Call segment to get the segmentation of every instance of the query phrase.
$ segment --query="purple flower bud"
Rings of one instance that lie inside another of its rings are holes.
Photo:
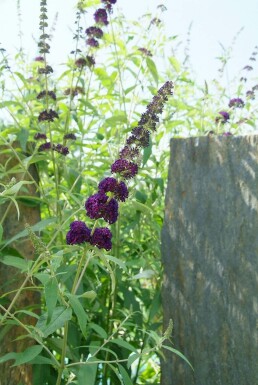
[[[254,90],[248,90],[246,93],[246,97],[253,100],[255,99],[255,94]]]
[[[42,56],[38,56],[36,57],[35,57],[34,61],[39,62],[44,62],[44,57]]]
[[[70,140],[68,139],[72,140],[76,140],[76,135],[72,133],[67,133],[69,134],[65,134],[63,138],[66,140]]]
[[[94,38],[90,38],[86,40],[86,45],[88,45],[92,47],[97,48],[99,47],[99,42]]]
[[[41,144],[38,149],[39,152],[46,151],[50,150],[51,148],[51,144],[50,142],[46,142],[46,143]]]
[[[75,221],[70,224],[70,229],[67,234],[66,237],[67,244],[81,244],[85,242],[89,242],[90,240],[91,234],[91,230],[87,227],[85,223],[81,221]]]
[[[104,248],[106,251],[111,250],[112,246],[112,240],[111,242],[112,236],[112,235],[111,231],[107,228],[103,227],[105,228],[96,228],[92,236],[91,237],[90,243],[95,246],[96,246],[100,249]]]
[[[96,27],[92,26],[92,27],[87,28],[85,31],[86,34],[91,37],[95,37],[95,38],[99,39],[103,37],[103,30],[102,32],[101,28]]]
[[[90,67],[95,65],[95,61],[93,56],[89,55],[88,55],[84,58],[80,58],[75,61],[75,65],[79,68],[82,68],[86,66]]]
[[[40,139],[46,140],[47,138],[46,134],[42,133],[37,133],[34,135],[34,139],[37,140],[42,140]]]
[[[221,116],[217,116],[215,120],[216,123],[220,123],[224,124],[225,123],[229,120],[230,116],[228,112],[224,111],[220,111],[218,114]]]
[[[253,67],[249,65],[246,65],[243,69],[243,70],[252,71],[253,69]]]
[[[232,136],[232,133],[230,132],[225,132],[224,131],[223,136]]]
[[[229,105],[230,109],[232,107],[240,108],[244,106],[244,103],[242,99],[240,98],[234,98],[229,101]]]
[[[128,179],[133,178],[138,172],[138,165],[125,159],[117,159],[111,166],[111,172],[114,173],[119,173],[123,178]]]
[[[55,111],[51,109],[49,111],[45,110],[40,113],[38,117],[38,121],[46,121],[53,122],[55,118],[58,118],[59,117],[56,111]]]
[[[151,52],[152,51],[147,50],[149,49],[143,48],[138,48],[138,52],[139,51],[145,56],[149,56],[149,57],[153,56]]]

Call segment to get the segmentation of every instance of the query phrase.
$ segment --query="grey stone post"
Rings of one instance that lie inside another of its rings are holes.
[[[165,220],[162,235],[162,255],[164,267],[163,301],[165,329],[171,317],[174,322],[173,347],[181,351],[193,365],[194,373],[184,361],[173,354],[165,351],[165,361],[162,361],[162,385],[258,385],[258,136],[221,137],[215,136],[172,140],[165,210]]]

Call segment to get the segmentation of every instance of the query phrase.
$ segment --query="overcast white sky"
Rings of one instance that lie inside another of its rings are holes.
[[[149,10],[153,10],[161,3],[167,7],[167,11],[163,13],[168,35],[180,35],[180,39],[185,42],[189,25],[192,21],[191,44],[190,49],[191,61],[199,80],[210,79],[216,76],[219,64],[215,57],[222,53],[219,42],[226,47],[230,46],[232,40],[239,30],[244,27],[236,42],[229,70],[232,76],[246,65],[255,45],[258,45],[258,29],[257,25],[258,11],[258,0],[151,0],[118,0],[116,4],[121,7],[128,18],[136,19]],[[50,23],[55,13],[59,13],[57,28],[55,34],[55,44],[59,49],[55,48],[57,62],[62,62],[72,47],[67,47],[71,34],[68,27],[73,27],[74,19],[74,6],[77,0],[48,0]],[[15,48],[19,47],[16,6],[17,0],[0,0],[0,43],[11,53],[15,53]],[[21,4],[24,36],[23,40],[25,48],[29,51],[32,57],[37,53],[36,43],[32,40],[32,35],[38,37],[38,30],[39,0],[20,0]],[[252,76],[257,78],[257,65],[255,62]]]

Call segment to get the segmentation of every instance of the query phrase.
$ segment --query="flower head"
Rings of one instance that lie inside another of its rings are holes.
[[[229,101],[229,105],[230,109],[232,107],[240,108],[244,106],[244,103],[242,99],[240,98],[234,98]]]
[[[53,73],[53,68],[51,66],[47,65],[43,68],[39,68],[38,70],[38,74],[48,74]]]
[[[246,65],[243,69],[243,70],[252,71],[253,69],[253,67],[249,65]]]
[[[220,111],[218,114],[220,115],[215,118],[216,123],[220,123],[224,124],[225,123],[229,120],[230,116],[228,112],[224,111]]]
[[[252,90],[248,90],[246,93],[246,97],[253,100],[255,99],[255,93],[253,89]]]
[[[39,62],[44,62],[44,57],[42,56],[38,56],[36,57],[35,57],[34,61]]]
[[[150,50],[149,50],[145,48],[138,48],[138,52],[139,51],[145,56],[149,56],[149,57],[153,56]]]
[[[45,110],[40,113],[38,117],[38,121],[46,121],[53,122],[55,118],[58,118],[59,117],[56,111],[55,111],[51,109],[49,111]]]
[[[86,200],[85,205],[86,212],[88,216],[92,219],[97,219],[102,218],[107,222],[110,224],[115,223],[118,217],[118,205],[117,201],[113,198],[109,200],[107,195],[102,191],[98,192],[98,193],[91,196]]]
[[[138,165],[125,159],[117,159],[111,166],[111,172],[120,174],[123,178],[128,179],[133,178],[138,172]]]
[[[69,140],[76,140],[76,135],[72,133],[67,133],[69,134],[65,134],[63,138],[63,139],[67,140],[71,139]]]
[[[99,43],[95,38],[91,37],[92,38],[88,38],[86,41],[86,45],[88,45],[94,48],[98,48],[99,47]]]
[[[121,159],[126,159],[130,161],[134,161],[136,158],[136,160],[139,158],[140,154],[139,148],[135,146],[127,145],[120,150],[119,154]]]
[[[97,24],[108,25],[108,17],[107,13],[105,9],[99,8],[99,10],[98,8],[94,14],[94,19]]]
[[[89,242],[90,241],[91,231],[86,225],[84,222],[80,221],[75,221],[70,224],[70,229],[67,234],[66,237],[67,244],[81,244],[85,242]]]
[[[99,39],[103,37],[103,33],[102,29],[98,27],[93,26],[88,28],[85,31],[85,32],[88,36],[93,37]]]
[[[43,91],[42,91],[37,95],[37,99],[41,99],[46,97],[47,95],[54,100],[56,100],[56,93],[55,95],[54,91],[50,91],[46,92],[45,90]]]
[[[128,198],[128,191],[127,187],[124,182],[118,182],[116,178],[111,177],[107,177],[100,182],[98,186],[100,192],[104,192],[105,193],[110,192],[114,193],[114,197],[118,200],[123,201]]]
[[[79,68],[82,68],[86,66],[90,67],[95,65],[95,60],[93,56],[89,55],[88,55],[84,58],[80,58],[75,61],[75,65]]]
[[[96,228],[92,236],[91,235],[90,243],[95,246],[96,246],[100,249],[104,248],[106,251],[111,250],[112,246],[112,240],[111,242],[112,237],[112,233],[111,232],[108,228],[104,227],[105,228]]]
[[[38,148],[38,150],[39,152],[46,151],[50,150],[51,148],[52,147],[50,142],[48,142],[41,144]]]
[[[37,140],[43,140],[41,139],[45,140],[47,139],[47,138],[46,134],[42,133],[37,133],[34,135],[34,139]]]
[[[68,147],[61,145],[63,144],[59,144],[55,145],[54,143],[53,147],[53,151],[54,150],[61,154],[65,156],[69,154],[69,150]]]

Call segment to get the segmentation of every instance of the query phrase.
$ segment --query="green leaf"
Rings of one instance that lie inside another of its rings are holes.
[[[23,271],[27,271],[30,264],[30,261],[25,259],[9,255],[4,255],[6,256],[1,257],[0,261],[5,265],[14,267]]]
[[[13,353],[8,353],[5,355],[1,357],[0,358],[0,364],[12,359],[15,359],[17,355],[17,353],[11,352]]]
[[[30,361],[30,364],[33,365],[52,365],[56,363],[51,359],[40,355],[39,355],[37,357]]]
[[[98,365],[96,364],[93,364],[89,365],[81,365],[78,370],[77,377],[77,385],[85,385],[87,382],[87,385],[95,385],[97,370]]]
[[[3,191],[1,194],[3,196],[15,195],[19,191],[22,186],[27,184],[31,184],[34,182],[26,181],[19,181],[19,182],[15,184],[9,188]]]
[[[49,322],[53,314],[54,309],[56,305],[58,297],[58,284],[56,278],[57,277],[50,277],[50,278],[45,285],[45,291],[46,305],[48,313],[47,323],[48,322]]]
[[[107,339],[107,334],[105,330],[100,326],[94,323],[89,323],[89,327],[92,329],[104,339]]]
[[[124,115],[116,115],[118,116],[114,116],[106,119],[105,122],[107,126],[111,126],[112,127],[118,125],[116,124],[126,123],[127,121],[126,116]]]
[[[169,61],[171,65],[172,65],[174,69],[177,73],[180,72],[180,64],[178,60],[174,57],[169,57]]]
[[[158,85],[158,72],[155,64],[153,60],[148,57],[146,59],[147,66],[153,78],[157,85]]]
[[[77,297],[80,298],[78,297],[85,298],[92,299],[92,300],[96,298],[97,295],[95,291],[91,290],[89,291],[87,291]]]
[[[31,230],[34,232],[40,231],[44,229],[49,225],[55,222],[56,222],[56,218],[54,217],[46,219],[40,221],[36,224],[32,226],[31,225]],[[5,245],[6,246],[11,243],[23,237],[27,237],[28,236],[28,232],[26,228],[25,230],[24,230],[17,234],[6,242]]]
[[[143,155],[143,167],[146,164],[152,153],[152,145],[151,142],[149,146],[144,148]]]
[[[80,301],[76,295],[73,295],[69,294],[68,297],[72,308],[78,320],[79,326],[85,338],[87,334],[88,333],[86,333],[88,317]]]
[[[15,362],[12,366],[17,366],[26,363],[30,361],[36,357],[40,354],[43,348],[44,347],[40,345],[36,345],[26,349],[24,352],[20,353],[17,354]]]
[[[30,361],[36,357],[42,351],[43,347],[44,346],[39,345],[35,345],[26,349],[24,352],[18,353],[14,353],[16,352],[9,353],[1,357],[0,358],[0,363],[3,363],[9,360],[14,359],[15,359],[15,363],[11,366],[15,366],[23,364]]]
[[[138,359],[140,356],[140,354],[138,353],[133,353],[128,357],[127,366],[129,368],[130,368],[134,361]]]
[[[22,127],[19,131],[19,133],[17,135],[17,139],[19,140],[21,147],[24,152],[26,152],[26,146],[28,139],[29,135],[29,131],[23,128]]]
[[[173,348],[166,345],[162,345],[162,347],[174,353],[180,357],[190,366],[193,371],[194,371],[194,368],[193,367],[186,357],[179,351]]]
[[[129,375],[126,370],[122,365],[118,364],[120,374],[121,374],[124,384],[125,385],[133,385],[133,383],[129,376]]]
[[[121,260],[117,258],[107,254],[104,255],[104,256],[106,259],[111,261],[118,265],[118,266],[124,270],[128,269],[126,268],[126,264]]]
[[[119,346],[136,353],[137,352],[136,348],[126,341],[123,340],[119,338],[115,338],[117,339],[112,339],[110,342],[114,343]]]
[[[154,276],[152,275],[155,275],[155,272],[153,270],[149,269],[145,270],[135,275],[131,278],[131,280],[136,279],[142,279],[140,278],[148,279]]]
[[[36,327],[38,329],[43,333],[44,337],[46,337],[53,333],[58,329],[59,329],[64,326],[64,324],[72,318],[72,308],[58,307],[54,309],[52,317],[49,323],[47,323],[48,314],[44,313],[37,322]]]
[[[2,241],[3,235],[3,228],[1,224],[0,225],[0,243]]]

